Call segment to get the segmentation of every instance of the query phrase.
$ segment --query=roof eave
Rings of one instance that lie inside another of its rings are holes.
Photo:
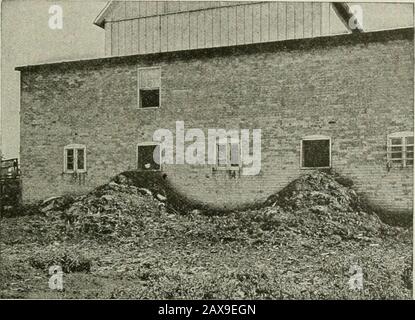
[[[110,0],[101,11],[97,17],[95,19],[93,23],[99,27],[104,28],[105,26],[105,20],[107,13],[108,12],[111,5],[113,1],[114,0]]]
[[[355,28],[351,28],[349,24],[350,19],[356,18],[352,12],[351,12],[350,8],[347,3],[341,2],[332,2],[332,3],[334,10],[349,32],[356,33],[360,33],[364,32],[363,28],[360,24],[358,20],[357,21],[358,23]]]

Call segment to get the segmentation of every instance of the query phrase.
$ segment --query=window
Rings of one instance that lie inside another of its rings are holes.
[[[138,145],[137,150],[137,169],[143,171],[161,170],[160,161],[160,149],[159,145],[150,143],[148,144],[144,144]]]
[[[160,107],[160,85],[161,71],[159,67],[150,67],[148,68],[138,68],[138,98],[139,108],[156,108]]]
[[[414,143],[414,139],[413,132],[399,132],[388,135],[387,151],[387,155],[388,161],[391,165],[396,164],[403,166],[401,167],[412,166],[413,164],[414,155],[413,151]]]
[[[232,170],[239,170],[240,164],[240,151],[238,142],[234,142],[226,143],[218,142],[217,144],[216,157],[217,169]]]
[[[86,172],[86,147],[83,145],[76,144],[72,144],[64,147],[64,172],[68,173],[81,172]]]
[[[331,165],[331,138],[324,136],[310,136],[302,139],[301,144],[301,168],[329,168]]]

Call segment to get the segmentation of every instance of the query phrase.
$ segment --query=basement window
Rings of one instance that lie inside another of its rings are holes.
[[[142,171],[158,171],[161,169],[160,162],[161,155],[160,154],[160,146],[157,144],[150,143],[138,145],[137,150],[137,170]]]
[[[149,108],[160,108],[160,96],[161,74],[161,69],[158,67],[149,67],[147,68],[138,68],[138,99],[139,107],[144,109]]]
[[[414,137],[413,132],[397,132],[388,135],[387,150],[387,154],[388,162],[393,165],[399,165],[403,167],[413,166],[414,154],[414,149],[413,151],[414,143]]]
[[[324,136],[309,136],[303,138],[301,142],[301,168],[305,169],[314,168],[331,168],[331,141],[330,137]]]
[[[85,145],[76,144],[72,144],[64,147],[64,172],[67,173],[81,172],[86,172],[86,149]]]
[[[217,169],[222,170],[239,170],[240,166],[240,150],[238,142],[232,142],[228,143],[218,142],[216,152],[216,159]]]

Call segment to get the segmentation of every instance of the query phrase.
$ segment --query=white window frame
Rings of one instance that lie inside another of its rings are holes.
[[[409,146],[406,142],[406,138],[409,137],[414,137],[414,133],[410,131],[403,131],[401,132],[395,132],[387,135],[387,160],[389,164],[392,164],[397,163],[401,165],[401,167],[413,167],[413,164],[407,164],[407,160],[414,160],[413,158],[411,159],[407,159],[406,157],[407,151],[407,147],[410,146],[414,147],[414,144],[409,144]],[[394,139],[395,138],[399,138],[403,141],[401,145],[392,145],[392,139]],[[401,153],[402,157],[400,158],[392,158],[392,153]],[[392,151],[392,147],[402,147],[402,150],[399,152],[395,151]]]
[[[310,135],[301,138],[300,147],[300,168],[304,170],[323,169],[328,169],[332,167],[332,145],[331,138],[330,136],[320,135]],[[319,167],[306,167],[302,164],[304,164],[303,153],[303,142],[306,141],[311,141],[328,140],[329,142],[329,166]]]
[[[63,171],[66,173],[76,173],[74,172],[80,173],[84,173],[87,171],[86,152],[86,146],[82,144],[69,144],[64,147],[63,156],[64,160],[64,164]],[[73,154],[74,160],[73,159],[74,165],[74,169],[72,170],[68,170],[67,167],[67,150],[73,150]],[[83,149],[84,153],[84,169],[79,169],[77,168],[78,164],[78,149]]]
[[[150,67],[138,67],[137,70],[137,92],[138,102],[137,100],[138,105],[138,109],[143,110],[148,110],[157,109],[161,108],[161,67],[159,66],[154,66]],[[153,90],[157,88],[142,88],[140,86],[140,71],[143,70],[148,70],[150,69],[159,69],[159,86],[157,89],[159,90],[159,106],[157,107],[142,107],[141,104],[140,89],[149,90]]]
[[[162,171],[162,162],[161,155],[162,157],[160,143],[154,142],[140,142],[142,143],[137,143],[136,148],[136,162],[135,164],[136,170],[141,172],[148,171]],[[160,160],[159,169],[143,170],[137,166],[138,162],[138,158],[139,154],[138,153],[138,148],[141,146],[159,146],[159,158]]]
[[[226,143],[221,143],[218,138],[216,141],[215,152],[215,169],[218,170],[222,170],[239,171],[241,167],[241,145],[239,140],[230,140],[228,139]],[[226,145],[226,164],[219,164],[218,151],[219,145]],[[232,165],[231,160],[232,154],[232,150],[231,145],[232,145],[237,143],[238,147],[238,158],[239,162],[238,165]]]

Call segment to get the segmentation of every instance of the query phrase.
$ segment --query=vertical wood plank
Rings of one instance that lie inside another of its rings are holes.
[[[264,3],[260,4],[260,12],[261,16],[260,20],[261,26],[260,28],[261,32],[261,42],[268,42],[269,40],[269,29],[270,25],[269,18],[269,2]]]
[[[183,15],[181,14],[177,14],[175,15],[174,30],[174,49],[177,50],[181,50],[182,48],[182,33]]]
[[[278,2],[270,2],[269,5],[270,25],[270,32],[269,37],[270,41],[276,41],[278,38]]]
[[[321,35],[321,3],[312,3],[313,13],[313,36],[317,36],[316,37]]]
[[[117,7],[115,11],[113,12],[112,16],[112,20],[113,20],[117,21],[125,18],[126,14],[126,2],[122,1],[117,3]]]
[[[293,39],[294,37],[295,30],[294,15],[294,4],[289,2],[285,5],[287,5],[287,15],[286,19],[287,23],[287,39]]]
[[[138,19],[134,19],[133,21],[132,19],[133,24],[132,41],[132,52],[136,54],[139,52],[139,48],[138,47],[139,43],[138,39],[139,35],[138,30],[138,23],[139,23]]]
[[[160,16],[156,16],[154,17],[153,26],[153,52],[160,52],[160,20],[161,22]]]
[[[198,13],[197,11],[195,12],[189,12],[190,24],[190,49],[194,49],[197,48],[198,40],[197,38],[198,34],[197,26],[198,20]]]
[[[147,3],[147,14],[146,12],[147,16],[149,16],[156,15],[157,13],[158,5],[157,7],[157,2],[155,1],[146,1]]]
[[[125,27],[126,21],[120,21],[116,23],[119,25],[119,29],[118,33],[119,37],[119,55],[125,55]]]
[[[278,5],[278,40],[285,40],[286,38],[287,33],[286,26],[286,12],[287,10],[286,5],[288,5],[284,2],[279,2]]]
[[[185,12],[183,15],[183,22],[182,26],[183,30],[182,47],[185,50],[190,48],[190,17],[189,12]]]
[[[145,51],[146,53],[150,53],[153,52],[153,18],[151,17],[147,17],[149,18],[143,18],[145,21],[145,39],[146,37],[145,46]]]
[[[197,47],[200,48],[204,48],[205,46],[205,16],[204,18],[205,13],[204,10],[202,11],[198,11],[197,14]]]
[[[174,26],[175,28],[175,15],[169,15],[167,16],[168,24],[167,29],[168,27],[167,34],[167,51],[173,51],[175,47],[174,36],[175,38]]]
[[[253,41],[253,5],[249,5],[245,6],[245,15],[244,24],[245,35],[244,39],[246,44],[252,43]]]
[[[304,2],[298,2],[294,4],[295,14],[295,38],[303,38],[304,36]]]
[[[151,33],[150,38],[150,44],[149,44],[151,52],[156,52],[157,43],[159,43],[158,32],[158,22],[159,18],[156,16],[151,16],[153,17],[149,17],[149,26],[150,28],[149,33]]]
[[[179,1],[179,8],[180,6],[179,10],[182,11],[187,11],[189,8],[188,1]]]
[[[127,55],[132,54],[132,20],[126,20],[125,23],[125,54]]]
[[[139,9],[140,17],[143,17],[147,15],[147,2],[145,1],[138,1],[139,5]]]
[[[329,12],[330,6],[330,4],[325,2],[323,3],[322,4],[322,35],[329,35],[329,18],[330,10]]]
[[[245,27],[245,10],[244,12],[245,6],[237,6],[236,9],[236,38],[237,44],[244,44],[245,42],[245,30],[244,25]]]
[[[139,53],[141,54],[146,53],[146,29],[145,18],[140,18],[139,21]]]
[[[312,37],[313,20],[312,15],[312,3],[309,2],[307,3],[308,2],[304,3],[304,37],[308,38]]]
[[[136,1],[131,1],[130,4],[130,11],[131,9],[130,14],[131,18],[135,18],[139,17],[139,3]]]
[[[168,12],[170,13],[174,12],[178,12],[180,9],[180,3],[177,1],[169,1],[167,2],[168,8]]]
[[[261,4],[254,4],[253,7],[253,41],[254,43],[262,41],[261,40]]]
[[[165,6],[166,6],[166,2],[164,1],[157,1],[157,14],[160,15],[166,13]]]
[[[216,8],[212,10],[213,20],[213,46],[216,47],[220,46],[221,44],[221,39],[220,35],[221,27],[221,21],[220,10],[217,8]]]
[[[188,4],[188,10],[193,10],[198,9],[199,5],[198,3],[200,2],[196,1],[188,1],[187,6]]]
[[[228,8],[227,9],[228,13],[229,33],[229,45],[236,45],[237,42],[236,37],[236,7],[230,7]]]
[[[160,45],[160,49],[162,52],[166,52],[168,49],[168,20],[168,16],[164,15],[165,16],[161,16],[161,34]]]
[[[112,55],[119,55],[119,44],[118,46],[119,38],[118,34],[119,28],[119,24],[117,23],[113,23],[111,24],[112,28],[112,42],[111,40],[112,46]]]
[[[110,57],[112,49],[111,38],[112,32],[111,28],[112,28],[111,24],[113,24],[110,22],[106,22],[105,25],[105,55]]]
[[[224,46],[228,46],[229,42],[229,26],[228,13],[227,8],[220,8],[220,27],[221,25],[220,33],[221,45]]]
[[[205,44],[208,48],[213,46],[213,14],[212,10],[207,10],[205,13]]]
[[[125,5],[126,6],[125,13],[125,17],[123,18],[127,19],[131,19],[132,17],[132,6],[135,4],[131,1],[127,1]]]

